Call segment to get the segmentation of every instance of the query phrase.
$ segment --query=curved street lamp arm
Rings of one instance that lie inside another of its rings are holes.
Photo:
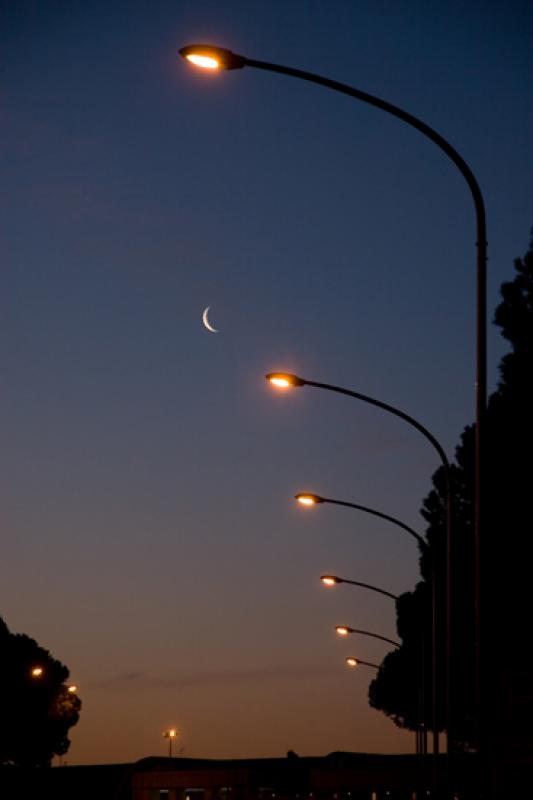
[[[350,627],[346,629],[351,633],[355,633],[367,636],[378,639],[393,645],[393,646],[398,648],[402,645],[396,641],[391,639],[366,630],[356,629]]]
[[[282,65],[242,57],[242,65],[278,73],[311,82],[352,97],[378,108],[405,122],[420,132],[438,146],[452,161],[462,174],[470,190],[474,202],[476,217],[478,257],[477,271],[478,345],[477,359],[478,423],[486,403],[486,337],[485,333],[486,305],[486,263],[487,259],[486,218],[484,202],[478,182],[468,165],[462,157],[445,138],[424,122],[408,112],[384,100],[346,84],[309,72]]]
[[[379,665],[359,659],[360,658],[353,658],[356,662],[356,666],[363,665],[379,670]]]
[[[424,122],[408,112],[384,100],[349,85],[306,71],[281,65],[243,57],[243,65],[286,75],[324,86],[329,89],[348,95],[380,109],[400,119],[413,127],[435,143],[455,164],[467,182],[475,203],[478,220],[478,246],[485,242],[485,215],[483,199],[479,185],[471,170],[460,154],[454,149],[446,139]]]
[[[428,549],[428,544],[419,534],[410,527],[401,521],[391,516],[374,509],[354,503],[327,498],[322,498],[323,502],[356,509],[391,522],[404,530],[417,540],[423,548]]]
[[[476,419],[475,434],[475,452],[474,563],[475,627],[474,639],[475,659],[474,689],[476,712],[476,724],[479,738],[481,702],[481,632],[481,535],[484,506],[482,499],[483,472],[482,463],[487,386],[486,285],[487,259],[486,218],[483,198],[478,182],[462,156],[438,133],[415,116],[388,102],[353,87],[310,72],[241,56],[226,49],[201,45],[181,48],[180,54],[188,58],[193,51],[211,51],[213,66],[229,69],[237,69],[246,66],[285,75],[317,84],[364,102],[386,112],[410,125],[439,147],[457,167],[468,185],[475,206],[477,237],[476,314],[476,373],[475,396]],[[450,610],[451,516],[451,499],[449,465],[441,447],[431,434],[413,419],[391,407],[355,393],[319,384],[309,384],[328,388],[358,397],[397,414],[412,424],[426,436],[439,453],[445,467],[447,503],[447,582],[448,586],[447,613],[447,641],[448,683],[451,639],[449,631],[451,614]],[[449,704],[449,686],[447,694]]]
[[[418,430],[431,444],[438,454],[445,469],[447,482],[449,479],[449,472],[450,468],[446,453],[438,441],[429,430],[413,417],[391,405],[361,393],[341,387],[324,383],[302,379],[304,384],[310,386],[343,394],[360,400],[382,409],[402,419]]]
[[[366,583],[348,579],[340,578],[339,581],[341,583],[345,583],[356,586],[365,588],[381,594],[386,596],[396,601],[399,596],[392,593],[372,585]]]

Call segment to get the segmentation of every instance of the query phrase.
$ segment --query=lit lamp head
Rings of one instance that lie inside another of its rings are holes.
[[[293,374],[288,373],[274,372],[275,373],[270,373],[265,376],[266,380],[274,386],[278,388],[285,389],[302,386],[306,384],[305,380]]]
[[[43,667],[37,666],[31,669],[31,675],[36,678],[41,677],[44,673]]]
[[[170,730],[163,732],[163,737],[166,738],[172,739],[176,737],[177,735],[177,730],[175,729],[170,729]]]
[[[358,666],[358,662],[356,658],[352,657],[347,657],[345,660],[346,665],[352,668],[356,667]]]
[[[295,496],[295,498],[299,504],[307,507],[311,507],[317,504],[323,503],[324,499],[316,494],[308,493],[300,493]]]
[[[342,625],[339,625],[335,627],[336,633],[340,636],[345,637],[349,635],[352,631],[350,627]]]
[[[195,66],[201,69],[213,72],[221,70],[228,70],[241,68],[245,66],[246,61],[244,57],[238,55],[227,49],[203,44],[185,46],[180,49],[179,53],[182,57]]]
[[[72,684],[67,687],[66,691],[71,694],[75,694],[77,692],[78,688],[78,686],[74,684]]]
[[[328,575],[323,575],[320,579],[322,583],[326,586],[330,587],[342,582],[341,579],[336,576]]]

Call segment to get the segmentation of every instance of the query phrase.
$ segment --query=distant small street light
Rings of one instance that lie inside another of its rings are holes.
[[[169,758],[173,757],[172,756],[172,743],[174,738],[176,738],[177,734],[177,730],[175,729],[170,729],[168,730],[163,732],[163,737],[168,739],[169,743]]]

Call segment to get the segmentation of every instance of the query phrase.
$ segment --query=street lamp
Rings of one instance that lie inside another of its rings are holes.
[[[209,45],[192,45],[181,48],[179,52],[181,56],[195,66],[211,71],[226,70],[241,68],[245,65],[246,60],[242,57],[235,54],[225,48],[216,47]]]
[[[176,738],[177,734],[177,730],[173,728],[163,732],[163,738],[164,738],[168,739],[169,743],[169,756],[171,759],[172,755],[172,743],[174,738]]]
[[[399,642],[375,633],[368,631],[354,628],[344,625],[337,625],[335,628],[336,633],[343,638],[348,636],[351,634],[358,634],[378,639],[390,644],[398,648],[401,646]]]
[[[401,521],[389,515],[372,508],[346,501],[323,497],[319,495],[305,492],[295,495],[295,498],[299,504],[309,508],[319,504],[327,503],[328,504],[338,505],[362,511],[369,514],[389,521],[401,528],[415,538],[424,550],[428,550],[428,545],[424,538],[410,527]],[[342,582],[340,578],[333,582]]]
[[[476,334],[475,400],[476,414],[475,437],[474,572],[475,617],[474,655],[474,703],[476,711],[478,746],[481,727],[481,539],[483,504],[482,489],[483,478],[482,471],[487,384],[486,280],[487,263],[486,220],[484,202],[480,187],[470,168],[463,158],[441,135],[415,116],[388,102],[356,88],[313,73],[286,66],[248,58],[234,53],[228,49],[203,44],[187,46],[179,50],[180,55],[197,66],[217,70],[229,70],[250,67],[277,73],[314,83],[364,102],[390,114],[414,128],[439,147],[458,169],[468,186],[474,205],[476,224]]]
[[[402,419],[418,430],[431,444],[438,454],[444,468],[447,487],[447,494],[449,499],[449,463],[445,451],[431,432],[416,419],[396,407],[356,391],[333,385],[306,379],[291,373],[277,372],[270,372],[264,378],[276,388],[286,389],[297,387],[309,386],[346,395],[380,408]],[[316,497],[310,494],[311,498]]]
[[[377,587],[373,585],[349,579],[341,578],[337,576],[327,575],[323,575],[320,579],[325,586],[331,587],[340,583],[344,583],[368,589],[386,596],[396,601],[399,596]]]
[[[302,386],[306,384],[305,380],[293,374],[287,373],[270,373],[265,377],[271,384],[278,388],[285,389]]]
[[[35,678],[39,678],[43,676],[44,672],[44,669],[40,666],[36,666],[31,669],[31,676]]]
[[[357,667],[361,665],[367,666],[379,670],[379,665],[369,662],[350,656],[345,658],[345,662],[348,667],[353,668]]]

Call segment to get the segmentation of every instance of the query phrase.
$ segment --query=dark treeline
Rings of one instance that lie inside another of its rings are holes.
[[[533,603],[530,588],[533,558],[533,305],[533,232],[528,253],[514,262],[515,278],[501,286],[501,300],[493,320],[511,347],[499,365],[500,377],[497,390],[489,397],[484,458],[486,515],[482,530],[482,689],[483,709],[481,733],[488,753],[509,754],[515,760],[532,749],[531,719],[533,711],[533,665],[529,659],[529,623]],[[441,732],[446,728],[444,650],[446,548],[444,479],[442,467],[433,474],[433,489],[424,500],[421,512],[427,523],[428,552],[420,552],[421,580],[413,591],[402,595],[397,604],[397,626],[402,648],[387,655],[369,689],[370,704],[392,718],[399,726],[415,730],[422,719],[431,725],[431,694],[427,691],[423,708],[420,696],[423,642],[431,641],[431,558],[435,558],[438,605],[438,727]],[[464,428],[451,469],[453,506],[452,595],[452,645],[450,738],[454,751],[467,751],[475,747],[474,670],[474,425]],[[431,685],[431,652],[427,645],[424,656],[426,688]]]
[[[76,693],[68,690],[69,669],[27,635],[11,633],[2,618],[0,619],[0,766],[48,766],[55,755],[64,755],[69,748],[68,730],[78,722],[81,702]],[[37,675],[32,674],[37,667],[41,672]]]

